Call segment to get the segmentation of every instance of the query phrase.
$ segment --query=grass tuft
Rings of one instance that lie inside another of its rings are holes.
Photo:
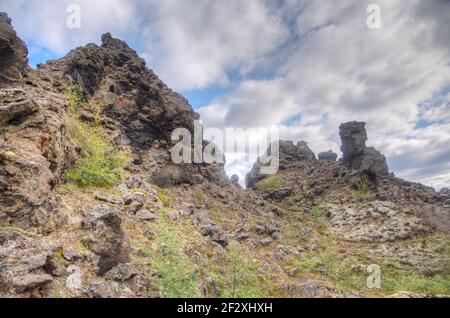
[[[361,181],[358,185],[356,190],[352,192],[352,197],[363,201],[367,201],[372,195],[372,190],[370,186],[367,182],[363,182]]]
[[[156,251],[150,257],[152,267],[156,273],[153,281],[159,286],[162,297],[173,298],[192,298],[200,296],[198,289],[196,277],[196,271],[191,264],[183,255],[182,249],[179,245],[179,238],[176,232],[172,230],[165,219],[161,218],[162,220],[154,226],[156,237]]]
[[[243,257],[239,251],[236,242],[232,242],[229,246],[227,260],[229,267],[221,283],[222,298],[257,298],[264,297],[264,293],[261,281],[257,274],[258,268],[258,264],[256,260],[249,260]]]
[[[258,181],[257,187],[260,189],[277,189],[281,188],[281,182],[278,178],[272,177],[271,178],[267,178],[262,180],[259,182]]]

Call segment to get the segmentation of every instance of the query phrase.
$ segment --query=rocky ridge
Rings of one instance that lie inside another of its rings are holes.
[[[197,115],[185,98],[169,89],[126,43],[107,34],[102,36],[101,45],[91,44],[73,50],[61,59],[47,62],[34,70],[28,67],[26,46],[17,36],[7,15],[0,13],[0,296],[15,297],[267,297],[347,297],[392,294],[405,288],[408,293],[427,293],[426,289],[413,286],[400,287],[389,281],[389,277],[430,281],[432,294],[450,294],[443,281],[448,281],[450,196],[445,189],[438,193],[431,188],[399,179],[389,173],[385,158],[376,150],[366,146],[367,136],[364,123],[352,122],[340,126],[343,158],[337,161],[337,153],[323,152],[316,157],[305,142],[280,141],[280,172],[271,176],[260,175],[262,164],[259,159],[246,179],[248,190],[241,189],[237,176],[227,179],[222,165],[174,165],[170,159],[171,133],[174,128],[184,127],[191,131]],[[112,149],[128,154],[120,181],[109,187],[83,187],[67,178],[67,172],[78,166],[87,152],[75,129],[81,125],[100,132]],[[365,289],[365,265],[383,262],[388,285],[381,292]],[[74,86],[81,96],[67,95]],[[74,109],[74,96],[78,107]]]

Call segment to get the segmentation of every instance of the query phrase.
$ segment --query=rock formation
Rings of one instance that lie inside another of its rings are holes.
[[[276,141],[277,145],[273,144],[274,148],[278,146],[279,156],[279,170],[285,170],[290,169],[296,167],[303,167],[305,163],[311,163],[316,161],[315,155],[309,147],[305,141],[299,141],[296,145],[291,141],[279,140],[281,141]],[[254,165],[252,170],[247,174],[246,179],[246,184],[247,188],[253,188],[257,182],[268,176],[261,174],[261,167],[264,166],[262,162],[266,162],[259,159]],[[270,155],[270,151],[271,147],[270,146],[265,155]]]
[[[438,193],[429,187],[399,179],[389,174],[385,159],[378,151],[365,145],[367,138],[364,123],[352,122],[340,126],[344,158],[339,161],[333,152],[319,153],[319,161],[305,142],[279,141],[279,171],[273,175],[262,175],[263,160],[259,159],[246,177],[247,189],[240,188],[238,176],[226,177],[223,164],[173,164],[170,155],[172,129],[183,127],[191,131],[198,116],[184,98],[167,87],[126,43],[107,34],[102,35],[102,45],[89,44],[71,51],[63,58],[40,65],[36,71],[28,68],[25,44],[17,36],[7,15],[0,13],[0,297],[335,297],[374,296],[366,288],[366,265],[385,264],[390,270],[382,273],[392,281],[400,277],[406,281],[407,294],[450,294],[448,287],[449,264],[450,196],[445,188]],[[82,162],[95,177],[109,177],[119,164],[122,172],[110,182],[93,185],[68,177]],[[127,158],[116,162],[111,159],[116,152]],[[389,296],[398,291],[384,288],[381,292]],[[106,161],[108,169],[100,169]]]
[[[376,182],[376,178],[387,176],[389,172],[388,169],[385,157],[373,147],[366,147],[367,135],[364,122],[354,122],[343,123],[339,128],[339,132],[342,142],[341,148],[343,155],[342,161],[344,165],[353,169],[363,171],[367,176],[369,181]]]
[[[326,152],[322,152],[318,154],[318,159],[321,160],[326,160],[334,162],[337,160],[338,155],[331,150],[330,150]]]
[[[29,70],[27,57],[28,51],[24,43],[17,35],[11,24],[12,22],[6,13],[0,12],[0,88],[10,84],[19,82],[23,80]]]

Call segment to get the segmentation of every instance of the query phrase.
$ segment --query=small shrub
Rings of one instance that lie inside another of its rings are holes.
[[[65,91],[65,94],[68,99],[69,103],[68,113],[71,115],[75,114],[78,109],[83,105],[84,101],[82,88],[78,84],[74,84],[67,87]]]
[[[236,242],[232,242],[229,246],[228,261],[230,268],[226,273],[225,277],[221,283],[222,287],[222,297],[229,298],[253,298],[264,297],[264,294],[261,282],[257,274],[258,267],[256,262],[252,260],[248,260],[243,257],[238,250]]]
[[[157,273],[154,279],[161,291],[163,297],[174,298],[188,298],[199,297],[195,268],[183,256],[182,250],[178,244],[179,240],[178,235],[171,229],[164,219],[154,227],[156,234],[156,251],[151,256],[151,266]]]
[[[124,165],[127,163],[127,157],[126,153],[122,151],[118,151],[104,141],[102,137],[98,134],[93,134],[83,139],[84,147],[84,153],[77,167],[74,168],[68,171],[65,175],[67,179],[74,181],[81,186],[85,186],[110,187],[120,182],[122,178]]]
[[[89,186],[109,188],[121,181],[124,167],[129,159],[126,153],[117,149],[107,141],[107,137],[101,127],[94,126],[90,126],[81,122],[76,115],[76,111],[81,107],[83,103],[82,94],[79,86],[71,86],[66,90],[66,94],[69,101],[69,116],[70,120],[69,131],[72,137],[78,144],[83,151],[81,159],[76,167],[66,172],[65,177],[69,180],[73,181],[80,186],[87,187]]]

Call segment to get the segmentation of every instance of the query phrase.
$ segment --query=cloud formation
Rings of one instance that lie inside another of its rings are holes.
[[[257,126],[277,123],[281,130],[281,136],[296,140],[303,139],[308,141],[316,152],[330,149],[339,150],[337,136],[339,123],[351,120],[366,120],[369,136],[369,144],[376,146],[387,156],[391,167],[399,176],[441,187],[445,185],[450,175],[450,153],[448,149],[450,123],[449,119],[448,86],[450,82],[450,39],[444,36],[442,30],[448,28],[446,21],[450,21],[450,5],[444,1],[420,1],[405,2],[401,1],[378,1],[382,9],[382,29],[369,29],[366,25],[366,9],[369,2],[357,1],[315,1],[298,1],[299,13],[296,17],[295,28],[287,45],[289,53],[284,61],[276,66],[271,79],[243,81],[236,90],[200,110],[203,120],[217,125],[218,118],[210,110],[219,108],[223,125]],[[437,92],[442,101],[441,105],[430,105]],[[417,127],[418,123],[425,121],[424,127]]]
[[[381,9],[381,29],[369,29],[366,24],[368,5],[375,1],[357,0],[284,0],[280,1],[254,0],[209,1],[205,0],[142,0],[56,1],[0,0],[0,8],[9,13],[18,32],[31,46],[31,53],[46,49],[60,56],[75,46],[99,41],[101,34],[108,31],[130,43],[169,86],[182,91],[197,90],[208,92],[209,88],[217,85],[229,88],[212,102],[199,109],[206,126],[244,128],[278,125],[282,139],[307,140],[315,152],[331,149],[339,153],[338,124],[350,120],[367,121],[369,144],[378,148],[386,155],[391,168],[398,176],[438,187],[450,186],[450,156],[448,144],[450,136],[450,3],[445,0],[376,0]],[[77,2],[82,10],[82,29],[66,28],[67,4]],[[227,171],[242,176],[251,166],[243,162],[242,156],[228,157]]]

